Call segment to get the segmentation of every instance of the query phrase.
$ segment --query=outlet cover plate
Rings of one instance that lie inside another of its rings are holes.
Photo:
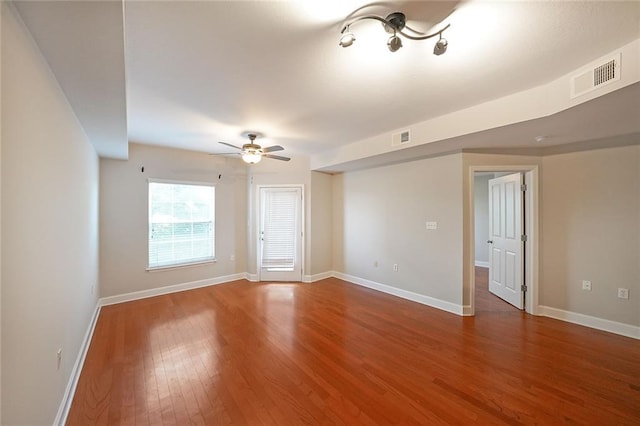
[[[618,298],[623,299],[629,299],[629,289],[623,288],[618,288]]]

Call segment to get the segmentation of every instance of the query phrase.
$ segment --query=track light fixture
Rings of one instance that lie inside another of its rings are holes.
[[[355,23],[367,19],[376,20],[382,23],[384,30],[393,35],[387,40],[387,45],[390,51],[394,52],[398,50],[402,47],[402,40],[399,35],[411,40],[425,40],[439,35],[439,39],[435,44],[433,52],[436,55],[441,55],[446,52],[448,44],[447,40],[442,37],[442,33],[449,28],[450,24],[435,33],[429,34],[425,34],[412,29],[406,25],[406,17],[404,13],[400,12],[394,12],[383,18],[376,15],[367,15],[358,17],[344,25],[341,31],[342,35],[340,39],[339,45],[346,48],[352,45],[356,39],[355,35],[350,31],[350,26]],[[409,34],[404,31],[408,31],[414,34]]]

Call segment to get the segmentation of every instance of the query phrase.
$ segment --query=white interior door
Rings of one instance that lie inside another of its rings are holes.
[[[259,267],[260,281],[302,281],[302,187],[260,187]]]
[[[518,173],[489,180],[489,242],[490,246],[489,255],[489,291],[520,309],[524,307],[523,276],[523,210],[522,175]]]

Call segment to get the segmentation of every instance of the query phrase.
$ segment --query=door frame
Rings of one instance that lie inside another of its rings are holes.
[[[475,186],[474,177],[476,172],[522,173],[527,187],[525,194],[525,205],[523,211],[525,215],[524,229],[527,236],[523,266],[525,267],[525,282],[527,289],[525,296],[525,312],[534,315],[539,315],[539,290],[538,286],[539,278],[539,166],[535,165],[505,166],[497,165],[493,166],[469,166],[468,175],[468,185],[469,221],[468,226],[469,232],[467,243],[469,257],[467,266],[469,271],[469,286],[470,292],[469,305],[464,307],[464,316],[475,316]]]
[[[256,220],[255,246],[256,250],[256,257],[255,255],[256,265],[257,281],[261,281],[261,237],[260,233],[261,225],[262,202],[261,197],[261,190],[264,188],[299,188],[301,192],[300,217],[301,240],[300,241],[300,257],[301,273],[300,282],[303,281],[305,274],[305,228],[305,201],[304,184],[263,184],[256,186],[256,197],[257,201]]]

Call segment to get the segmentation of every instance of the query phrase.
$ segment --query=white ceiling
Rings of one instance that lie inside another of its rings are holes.
[[[264,145],[279,143],[286,148],[285,154],[315,156],[344,145],[525,90],[555,79],[640,37],[640,2],[374,2],[371,7],[360,1],[125,1],[124,6],[124,42],[121,53],[104,47],[105,38],[118,45],[123,21],[103,12],[120,2],[19,2],[18,9],[71,100],[79,97],[85,106],[71,105],[87,113],[88,118],[79,117],[83,123],[97,121],[105,115],[95,106],[113,102],[126,118],[111,126],[126,126],[129,141],[211,152],[227,151],[218,141],[243,144],[242,131],[255,130],[265,133]],[[386,47],[387,35],[376,21],[363,21],[351,27],[358,40],[346,50],[338,46],[339,32],[346,18],[372,12],[383,15],[396,10],[405,12],[412,27],[427,31],[451,24],[444,34],[449,42],[449,50],[442,56],[432,55],[433,41],[405,41],[402,50],[391,54]],[[109,79],[113,72],[117,84],[124,85],[123,71],[126,77],[126,104],[123,93],[96,83],[93,88],[77,77],[69,78],[69,69],[97,74],[91,54],[72,55],[68,37],[51,37],[46,34],[64,34],[80,21],[83,28],[72,36],[95,44],[94,54],[113,58],[96,78]],[[640,130],[633,114],[628,121],[613,120],[598,127],[602,138]],[[104,30],[105,16],[113,20],[112,33]],[[65,67],[56,66],[56,58],[64,58]],[[584,132],[576,128],[576,137],[584,138]],[[120,136],[112,139],[113,143],[123,145]],[[99,149],[101,155],[118,156]],[[477,136],[473,141],[469,146],[478,147]],[[102,86],[102,94],[91,92]],[[576,142],[575,136],[563,142]]]

